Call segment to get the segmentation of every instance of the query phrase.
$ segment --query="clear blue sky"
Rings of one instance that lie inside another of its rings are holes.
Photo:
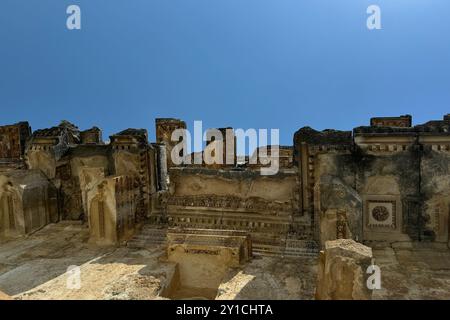
[[[104,130],[104,137],[128,127],[147,128],[154,142],[154,117],[175,117],[185,119],[190,127],[194,120],[203,120],[206,127],[265,128],[280,128],[281,144],[292,144],[292,134],[301,127],[348,129],[368,123],[371,116],[390,116],[411,113],[415,123],[442,118],[443,113],[450,113],[450,0],[123,0],[0,0],[0,123],[5,124],[28,119],[34,129],[55,125],[62,119],[70,120],[84,130],[96,124]],[[69,31],[66,27],[66,7],[71,4],[80,5],[82,12],[82,31]],[[371,4],[380,5],[382,12],[382,30],[370,31],[366,28],[366,9]]]

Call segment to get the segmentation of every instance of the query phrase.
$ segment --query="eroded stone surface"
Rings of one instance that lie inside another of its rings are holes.
[[[372,261],[372,249],[368,247],[349,239],[340,239],[332,241],[325,242],[325,249],[321,252],[319,264],[316,298],[322,300],[366,300],[372,298],[372,292],[367,286],[367,280],[366,271]]]
[[[373,290],[373,299],[441,299],[446,300],[450,299],[450,253],[447,249],[425,248],[397,248],[387,247],[373,249],[375,263],[380,266],[381,272],[381,290]]]
[[[317,270],[316,258],[310,257],[292,258],[262,257],[253,260],[242,269],[236,270],[231,270],[227,276],[219,287],[217,299],[235,299],[239,300],[256,299],[271,299],[278,300],[282,299],[293,300],[310,300],[314,298],[314,293],[316,284]]]
[[[178,298],[168,293],[176,280],[176,265],[161,258],[165,256],[163,247],[156,246],[147,250],[124,247],[99,247],[88,243],[89,236],[88,229],[77,222],[64,222],[50,225],[26,239],[9,241],[0,247],[0,289],[16,299],[166,299],[168,295],[172,298]],[[315,282],[315,258],[288,258],[264,257],[255,259],[242,267],[230,269],[214,292],[213,299],[217,295],[219,299],[312,299]],[[67,268],[72,265],[79,265],[81,273],[81,289],[67,289]],[[202,288],[181,288],[187,292],[177,292],[180,298],[203,297]]]

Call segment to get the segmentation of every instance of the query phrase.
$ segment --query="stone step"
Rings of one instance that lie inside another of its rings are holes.
[[[144,226],[140,232],[133,236],[134,237],[127,242],[127,247],[134,248],[146,248],[157,247],[165,244],[166,241],[167,229],[162,228],[158,228],[151,226]]]
[[[263,243],[257,241],[253,243],[253,254],[263,256],[278,256],[295,257],[316,256],[319,251],[316,242],[308,240],[288,239],[282,240],[278,239],[271,244],[266,238]],[[135,235],[127,242],[127,246],[133,248],[148,248],[160,246],[166,244],[167,234],[167,228],[163,228],[152,225],[144,225],[140,232]]]
[[[285,245],[272,245],[253,243],[253,254],[257,255],[266,256],[279,256],[296,257],[315,256],[319,253],[318,247],[316,243],[312,241],[302,240],[288,240]]]
[[[165,238],[166,236],[166,234],[160,234],[154,233],[156,234],[148,233],[144,233],[146,234],[141,233],[134,235],[134,238],[139,239],[153,239]]]

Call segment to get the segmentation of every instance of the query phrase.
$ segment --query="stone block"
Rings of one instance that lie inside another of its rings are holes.
[[[368,247],[349,239],[339,239],[332,241],[327,241],[325,245],[325,250],[320,252],[319,263],[319,267],[316,294],[316,299],[323,300],[368,300],[372,298],[372,291],[367,288],[367,277],[366,270],[371,265],[372,259],[372,249]]]

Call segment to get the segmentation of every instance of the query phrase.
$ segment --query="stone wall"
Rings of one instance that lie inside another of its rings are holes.
[[[25,149],[25,144],[27,140],[31,134],[31,129],[28,122],[20,122],[13,125],[0,126],[0,159],[7,160],[17,160],[22,159]]]
[[[17,170],[17,171],[0,174],[0,237],[13,237],[28,234],[40,229],[49,223],[58,221],[58,213],[56,188],[52,185],[40,171],[34,170]]]
[[[321,251],[319,259],[319,267],[316,294],[316,299],[321,300],[370,300],[372,297],[372,292],[367,285],[368,276],[366,271],[372,262],[372,249],[352,240],[340,239],[341,240],[326,241],[324,251]]]
[[[57,162],[56,175],[55,179],[60,187],[60,193],[61,213],[62,219],[71,220],[87,219],[86,210],[86,205],[83,201],[85,191],[85,187],[82,183],[82,172],[90,168],[95,168],[103,172],[102,177],[110,175],[114,172],[111,163],[110,147],[107,146],[85,145],[75,147],[71,147],[65,155]]]
[[[98,204],[94,209],[90,202],[104,192],[109,205],[104,208],[112,234],[101,233],[112,243],[120,242],[121,210],[115,205],[116,193],[108,189],[116,177],[123,176],[133,180],[132,208],[136,225],[149,223],[190,228],[242,230],[251,232],[257,253],[262,250],[286,252],[293,248],[324,246],[325,241],[342,238],[364,241],[429,241],[444,244],[449,243],[450,139],[450,121],[447,114],[444,119],[413,126],[411,116],[371,118],[371,126],[357,127],[352,131],[324,130],[320,132],[306,126],[294,133],[293,146],[265,146],[260,148],[269,154],[278,149],[280,170],[276,175],[262,176],[259,170],[266,165],[260,159],[253,164],[253,156],[246,156],[244,163],[211,165],[204,163],[175,165],[170,156],[174,147],[180,141],[170,141],[173,130],[187,128],[184,121],[170,118],[156,119],[156,143],[149,143],[147,129],[127,129],[111,136],[108,145],[102,142],[100,129],[96,127],[82,131],[66,120],[54,127],[32,132],[27,123],[0,127],[0,172],[40,171],[50,187],[56,189],[56,216],[62,219],[89,221],[89,215],[98,216]],[[23,201],[25,206],[36,203],[38,196],[26,196]],[[235,136],[224,136],[224,143],[235,142]],[[220,143],[211,138],[207,147]],[[224,133],[232,128],[221,128],[214,131]]]
[[[86,196],[88,211],[88,221],[90,232],[90,241],[101,245],[119,244],[123,241],[129,239],[134,233],[136,226],[136,213],[138,206],[137,198],[139,191],[136,182],[133,178],[126,176],[116,176],[102,179],[89,189]]]
[[[303,204],[303,211],[313,216],[317,240],[322,235],[324,240],[329,240],[336,224],[345,212],[349,211],[348,205],[356,203],[355,209],[362,208],[359,222],[360,230],[356,233],[363,235],[357,239],[393,242],[398,241],[429,241],[448,242],[448,214],[449,210],[448,177],[450,147],[449,120],[432,121],[411,128],[411,119],[407,116],[398,118],[372,118],[372,126],[354,128],[353,137],[347,132],[328,130],[320,132],[307,128],[299,130],[295,136],[295,159],[299,166],[302,185],[301,189]],[[359,200],[334,201],[325,206],[317,199],[330,188],[323,188],[323,177],[330,179],[338,179],[342,189],[354,194]],[[327,227],[319,220],[321,216],[329,219],[331,224]],[[326,231],[323,235],[319,230]]]
[[[281,172],[274,176],[261,176],[259,172],[250,170],[238,171],[224,170],[220,171],[204,168],[171,168],[170,173],[170,194],[167,200],[167,215],[171,225],[195,228],[225,229],[234,230],[247,230],[252,233],[253,241],[257,244],[267,243],[276,245],[285,240],[289,234],[309,238],[310,232],[309,220],[304,220],[300,214],[298,194],[299,185],[297,172]]]
[[[196,290],[216,291],[229,269],[241,266],[250,260],[252,255],[252,242],[249,234],[241,231],[174,228],[168,230],[167,239],[167,260],[178,264],[179,278],[178,290],[182,290],[182,287]]]

